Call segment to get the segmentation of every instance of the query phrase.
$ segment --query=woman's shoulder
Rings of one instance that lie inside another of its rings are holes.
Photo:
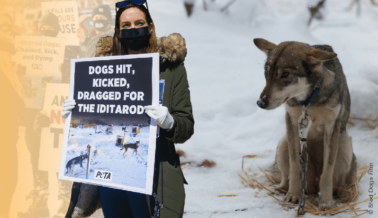
[[[184,62],[187,52],[186,43],[184,37],[183,37],[178,33],[174,33],[164,37],[162,37],[158,38],[157,43],[157,49],[160,55],[162,64],[163,63],[171,63],[171,64]]]
[[[108,32],[98,35],[92,37],[87,46],[86,58],[87,57],[92,57],[99,56],[107,49],[111,48],[113,40],[112,38],[114,34],[114,31],[108,31]],[[104,42],[102,41],[103,39],[104,41]]]
[[[109,35],[101,37],[100,37],[96,40],[98,40],[96,44],[96,55],[94,56],[107,56],[112,54],[108,54],[109,52],[107,51],[111,50],[111,49],[113,45],[113,37]]]

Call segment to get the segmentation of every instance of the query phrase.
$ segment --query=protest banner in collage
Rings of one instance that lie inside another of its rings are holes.
[[[20,81],[23,87],[25,98],[25,103],[27,108],[41,109],[42,108],[45,95],[46,85],[48,83],[60,83],[62,75],[60,71],[60,67],[64,59],[65,46],[62,39],[53,37],[31,36],[15,36],[15,43],[16,53],[13,57],[14,62],[18,65],[26,68],[20,75]]]
[[[152,194],[152,190],[156,141],[156,126],[144,112],[144,105],[159,105],[159,53],[148,54],[78,59],[71,60],[71,77],[69,98],[76,99],[76,106],[72,113],[66,120],[63,145],[59,173],[59,179],[67,180],[100,185],[147,194]]]
[[[56,174],[59,170],[60,159],[61,155],[63,140],[63,135],[65,123],[65,119],[61,115],[64,102],[68,97],[69,91],[69,84],[53,83],[48,83],[46,87],[46,91],[43,109],[43,113],[48,117],[50,122],[48,127],[42,128],[38,163],[38,168],[39,170],[48,172],[48,187],[49,193],[48,200],[49,210],[50,214],[58,214],[59,206],[57,202],[59,194],[59,183],[56,178]]]
[[[46,92],[43,110],[50,119],[50,123],[49,127],[42,128],[41,135],[41,139],[39,159],[39,170],[46,171],[51,171],[55,173],[59,171],[59,167],[60,161],[61,151],[63,140],[63,135],[65,124],[65,119],[61,115],[62,109],[65,101],[68,97],[69,91],[69,84],[58,84],[48,83],[46,87]]]
[[[78,46],[79,42],[77,37],[76,32],[79,27],[78,16],[78,8],[77,1],[61,1],[57,2],[56,1],[52,2],[42,2],[41,4],[42,16],[50,12],[54,14],[58,17],[60,26],[60,31],[57,37],[60,38],[64,38],[66,45],[74,45]]]

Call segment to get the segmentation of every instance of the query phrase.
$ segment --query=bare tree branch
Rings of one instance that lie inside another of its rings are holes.
[[[205,11],[207,11],[207,5],[206,0],[203,0],[203,6]]]
[[[351,9],[353,6],[358,0],[352,0],[352,1],[348,8],[346,8],[346,11],[352,10]]]
[[[225,6],[220,9],[221,12],[223,12],[228,9],[229,5],[230,7],[235,1],[236,3],[236,0],[232,0],[228,2]]]
[[[344,9],[347,11],[351,10],[354,5],[357,4],[357,11],[356,9],[357,16],[360,16],[361,14],[361,1],[359,0],[352,0],[352,1],[348,8]],[[371,4],[374,6],[378,6],[378,5],[377,1],[376,3],[375,0],[370,0]]]
[[[186,8],[187,16],[190,17],[191,15],[193,10],[193,6],[195,5],[184,2],[185,10]]]
[[[316,14],[317,12],[318,14],[319,9],[323,6],[326,0],[324,0],[320,1],[317,5],[318,6],[313,7],[309,7],[310,12],[311,16],[308,22],[308,26],[310,25],[312,21]]]

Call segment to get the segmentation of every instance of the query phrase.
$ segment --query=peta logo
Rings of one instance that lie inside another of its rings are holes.
[[[105,180],[108,181],[112,181],[112,172],[97,170],[95,170],[94,178],[97,179]]]

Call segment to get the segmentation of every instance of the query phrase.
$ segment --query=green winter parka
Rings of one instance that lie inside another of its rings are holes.
[[[157,192],[158,201],[164,206],[160,209],[160,218],[177,218],[182,217],[184,212],[185,196],[184,183],[187,184],[181,169],[179,157],[176,153],[175,146],[176,143],[183,143],[189,139],[194,133],[194,119],[192,113],[192,107],[190,99],[190,93],[186,70],[183,63],[187,52],[184,38],[179,34],[175,33],[166,37],[158,38],[158,51],[160,54],[160,79],[164,79],[165,83],[163,99],[163,106],[166,106],[173,117],[175,121],[173,128],[168,131],[160,129],[160,135],[156,142],[155,168],[154,175],[154,192]],[[65,218],[79,218],[88,217],[101,207],[100,197],[98,191],[98,186],[73,182],[70,204]],[[99,40],[96,47],[96,56],[111,56],[111,54],[102,55],[104,50],[108,47],[112,45],[112,37],[108,36]],[[155,202],[154,197],[146,195],[146,200],[150,208],[151,217],[153,217]]]

